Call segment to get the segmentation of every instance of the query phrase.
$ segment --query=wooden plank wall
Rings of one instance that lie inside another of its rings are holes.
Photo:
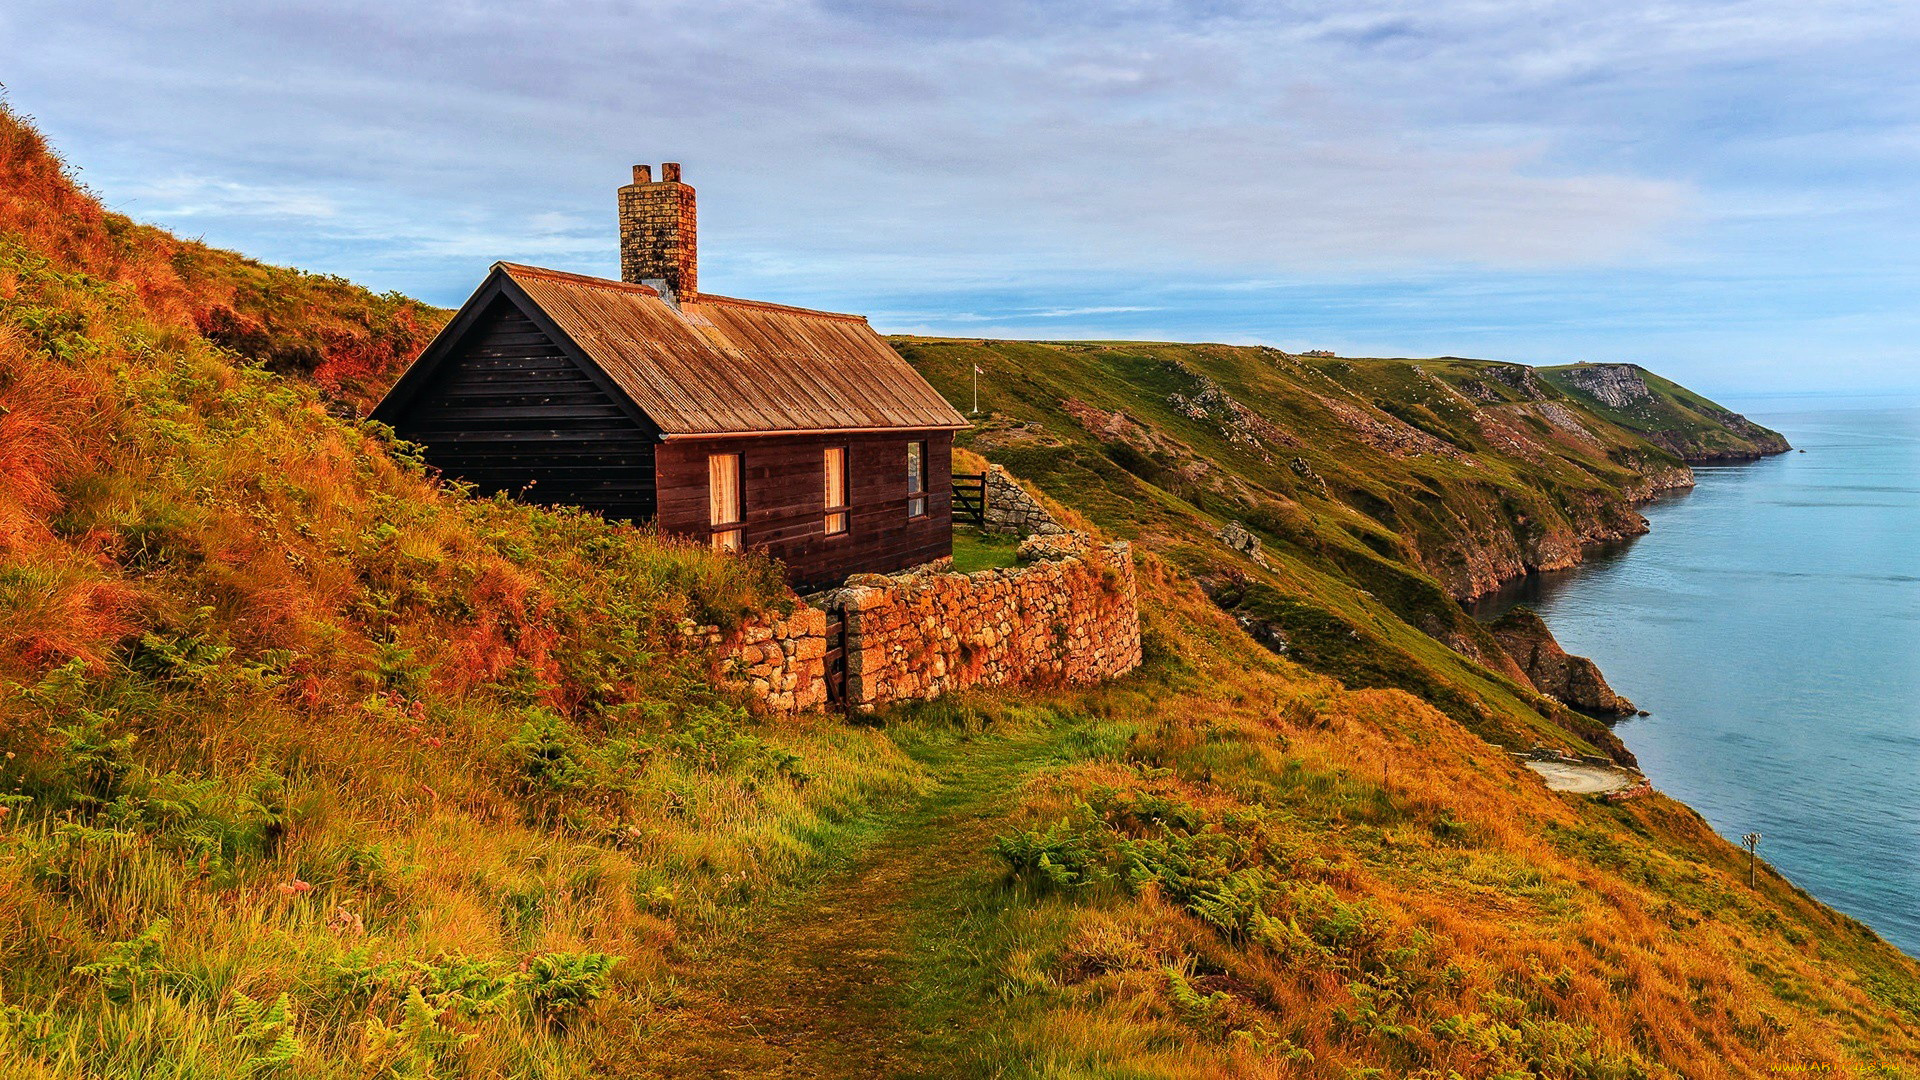
[[[426,445],[426,460],[449,476],[473,483],[480,495],[502,491],[538,504],[580,506],[613,518],[644,521],[655,511],[654,440],[516,307],[504,299],[495,301],[394,425],[399,436]]]
[[[889,572],[951,555],[951,431],[905,432],[881,434],[774,436],[673,440],[658,446],[656,472],[659,488],[659,524],[662,530],[708,539],[708,454],[723,452],[743,453],[744,542],[762,547],[787,564],[790,578],[800,590],[833,586],[854,572]],[[848,447],[850,525],[847,534],[831,537],[824,535],[824,446]],[[910,440],[928,443],[928,514],[918,519],[907,518],[906,445]]]

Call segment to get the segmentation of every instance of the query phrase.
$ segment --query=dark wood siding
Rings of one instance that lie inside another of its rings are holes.
[[[726,452],[743,454],[744,543],[764,549],[787,564],[790,579],[801,589],[832,586],[854,572],[888,572],[951,555],[951,431],[898,432],[879,434],[774,436],[671,440],[657,447],[658,519],[661,530],[708,539],[708,454]],[[848,452],[850,526],[846,534],[829,537],[824,532],[824,447],[844,445]],[[928,511],[924,518],[907,518],[906,444],[911,440],[927,443]]]
[[[534,503],[582,506],[610,517],[639,521],[653,517],[656,503],[654,481],[655,439],[510,301],[495,299],[393,424],[400,437],[426,445],[426,460],[449,476],[472,483],[481,495],[502,491]]]

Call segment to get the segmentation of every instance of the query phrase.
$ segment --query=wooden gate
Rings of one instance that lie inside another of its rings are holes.
[[[953,501],[952,511],[955,518],[971,520],[977,527],[985,527],[986,500],[986,473],[976,474],[953,474],[952,479]]]
[[[845,708],[847,675],[846,668],[846,614],[843,610],[831,609],[827,611],[826,646],[824,661],[824,675],[829,707]]]

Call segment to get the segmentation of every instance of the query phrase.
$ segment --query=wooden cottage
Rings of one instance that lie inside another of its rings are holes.
[[[423,446],[429,464],[487,494],[503,491],[532,502],[578,506],[732,549],[759,547],[785,562],[797,588],[825,588],[856,572],[897,570],[951,554],[951,436],[968,423],[860,317],[708,295],[697,292],[694,195],[671,163],[656,183],[646,165],[619,191],[623,281],[614,281],[501,262],[371,414]]]

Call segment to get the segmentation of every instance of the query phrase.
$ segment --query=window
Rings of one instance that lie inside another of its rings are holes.
[[[743,537],[742,455],[735,453],[709,455],[709,515],[713,547],[722,550],[741,550]]]
[[[908,442],[907,447],[907,468],[908,514],[911,519],[927,515],[927,444],[923,442]]]
[[[844,447],[826,447],[824,453],[824,533],[829,536],[847,534],[849,525],[848,500],[848,450]]]

